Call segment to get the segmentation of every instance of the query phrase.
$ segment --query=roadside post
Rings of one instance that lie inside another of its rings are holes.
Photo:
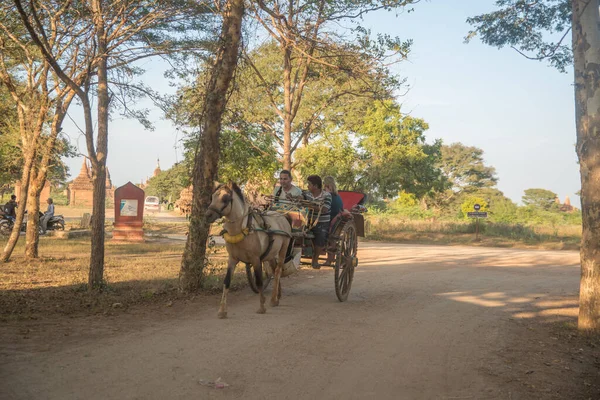
[[[468,212],[467,215],[470,218],[476,218],[476,236],[475,241],[479,241],[479,218],[487,218],[489,213],[485,212],[479,211],[481,208],[480,204],[474,204],[474,212]]]

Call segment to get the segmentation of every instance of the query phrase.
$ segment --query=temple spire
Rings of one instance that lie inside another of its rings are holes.
[[[88,165],[87,164],[87,159],[84,158],[83,161],[81,169],[78,177],[91,178],[91,176]]]
[[[160,162],[159,158],[157,158],[157,166],[153,173],[153,177],[155,177],[159,174],[161,173]]]

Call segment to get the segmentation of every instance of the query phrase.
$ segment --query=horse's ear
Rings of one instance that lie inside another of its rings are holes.
[[[216,190],[218,186],[219,188],[220,184],[218,181],[213,181],[213,190]]]

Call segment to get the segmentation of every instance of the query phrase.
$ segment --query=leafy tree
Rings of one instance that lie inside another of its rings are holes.
[[[489,187],[493,187],[497,184],[497,179],[494,167],[486,166],[483,159],[483,150],[476,147],[466,146],[461,143],[454,143],[450,145],[443,145],[441,149],[441,157],[439,167],[446,178],[451,185],[454,192],[470,191],[481,188]]]
[[[399,106],[390,101],[385,102],[376,102],[375,106],[367,112],[360,133],[361,138],[360,145],[365,150],[364,158],[369,167],[364,180],[369,191],[383,197],[395,196],[400,190],[414,194],[419,198],[443,187],[443,181],[436,163],[440,155],[441,141],[435,141],[433,145],[426,144],[424,132],[429,128],[424,120],[401,114]]]
[[[15,226],[2,254],[2,261],[8,261],[20,236],[20,227],[24,217],[25,209],[28,209],[30,222],[27,227],[25,253],[28,258],[38,257],[38,211],[40,207],[39,196],[45,184],[49,169],[59,157],[57,147],[63,119],[75,93],[65,86],[56,75],[30,39],[26,29],[21,22],[18,11],[13,5],[3,4],[0,8],[0,13],[3,17],[0,23],[0,82],[8,94],[11,103],[15,105],[19,140],[19,158],[13,161],[13,165],[18,165],[21,185],[20,202],[24,205],[17,210]],[[60,44],[60,39],[64,33],[64,27],[57,26],[56,21],[58,16],[49,16],[49,36],[45,38],[47,47],[60,52],[66,49]]]
[[[583,233],[581,251],[581,277],[578,327],[582,330],[600,332],[600,206],[600,166],[597,161],[600,156],[600,137],[597,133],[600,128],[600,74],[597,69],[600,64],[600,36],[598,30],[600,19],[597,1],[585,0],[544,0],[529,2],[518,0],[499,0],[495,3],[500,9],[495,12],[474,17],[467,21],[476,27],[469,37],[479,34],[484,43],[498,47],[510,45],[529,58],[548,61],[563,72],[572,59],[574,67],[575,110],[576,116],[577,144],[576,148],[580,166]],[[571,31],[572,51],[564,42]],[[557,34],[560,40],[551,41]]]
[[[460,206],[466,195],[471,194],[486,188],[492,188],[496,185],[497,179],[495,175],[495,168],[485,165],[483,158],[483,150],[476,147],[468,146],[461,143],[454,143],[450,145],[443,145],[441,148],[441,156],[437,163],[437,167],[441,170],[444,183],[444,189],[434,193],[428,197],[427,204],[440,210],[442,214],[453,215]]]
[[[9,94],[4,86],[0,84],[0,190],[2,192],[18,179],[21,168],[21,153],[19,147],[19,135],[17,110],[10,98]]]
[[[439,155],[440,143],[436,142],[432,145],[426,144],[424,132],[429,128],[423,120],[402,114],[398,105],[391,101],[375,101],[366,113],[356,133],[349,133],[343,130],[334,130],[306,147],[298,150],[298,168],[303,176],[314,173],[335,176],[340,188],[364,191],[378,198],[394,197],[401,191],[414,194],[418,199],[442,186],[439,170],[435,166]]]
[[[206,222],[205,214],[210,204],[213,184],[217,177],[220,154],[220,136],[222,124],[222,118],[227,101],[227,97],[237,64],[242,37],[241,33],[243,16],[245,9],[244,0],[227,0],[221,6],[222,25],[216,53],[209,73],[204,96],[200,99],[202,114],[198,115],[196,121],[201,121],[202,133],[194,159],[193,177],[193,199],[190,229],[182,261],[179,278],[179,285],[182,290],[193,291],[201,287],[205,264],[206,244],[208,237],[210,225]]]
[[[487,187],[489,188],[482,188],[472,192],[473,195],[485,199],[487,204],[487,211],[489,211],[489,215],[488,220],[494,222],[510,223],[516,221],[517,205],[510,199],[505,196],[505,194],[496,188]]]
[[[190,177],[189,168],[186,163],[181,162],[176,164],[167,170],[161,172],[156,176],[154,176],[148,180],[148,185],[145,189],[145,194],[159,197],[161,201],[166,200],[173,203],[179,196],[181,190],[190,185]]]
[[[91,254],[88,282],[90,288],[101,288],[103,283],[104,262],[105,188],[108,141],[109,115],[111,110],[120,109],[126,116],[134,116],[144,122],[145,113],[132,111],[126,101],[149,91],[135,85],[132,79],[143,71],[134,62],[148,57],[187,54],[192,50],[205,50],[206,42],[199,43],[196,32],[202,32],[203,16],[211,12],[205,3],[182,0],[165,0],[158,2],[151,0],[123,0],[116,4],[107,0],[86,0],[67,2],[57,0],[29,2],[26,11],[22,0],[13,0],[14,6],[26,31],[44,60],[69,93],[78,98],[83,109],[85,125],[84,131],[89,159],[92,167],[93,197]],[[97,112],[96,119],[91,116],[95,106]],[[58,29],[59,34],[53,36],[53,29]]]
[[[546,210],[550,210],[556,202],[557,197],[556,193],[544,189],[534,188],[532,189],[528,189],[524,191],[524,195],[522,198],[522,200],[525,205],[529,205],[540,208]]]
[[[300,143],[307,143],[315,125],[321,120],[319,113],[333,102],[356,95],[362,96],[369,95],[382,98],[381,89],[399,84],[388,71],[389,64],[400,61],[408,54],[411,42],[383,35],[378,36],[376,40],[371,40],[370,32],[361,27],[358,22],[362,16],[369,12],[381,9],[392,10],[403,10],[416,1],[408,0],[374,1],[370,0],[348,1],[322,0],[303,0],[299,1],[274,0],[266,2],[250,2],[250,13],[276,43],[279,60],[276,64],[279,76],[276,80],[266,75],[273,69],[270,64],[265,71],[252,54],[246,54],[245,61],[254,70],[256,78],[262,87],[262,93],[271,110],[278,118],[277,124],[271,126],[272,131],[281,142],[283,167],[291,170],[293,153]],[[321,99],[320,106],[310,111],[302,124],[297,121],[303,107],[305,96],[313,84],[326,79],[336,80],[336,85],[325,86],[323,92],[313,91]],[[389,97],[389,93],[384,90],[383,97]],[[379,79],[363,79],[366,77],[379,77]]]
[[[508,223],[512,223],[516,222],[518,209],[517,205],[511,200],[507,198],[503,198],[495,201],[489,205],[490,211],[489,220],[493,222]]]
[[[343,130],[334,128],[334,130],[326,132],[319,138],[307,146],[298,149],[296,155],[297,166],[296,170],[300,172],[300,175],[306,177],[312,174],[317,174],[321,176],[325,176],[330,175],[335,177],[338,189],[343,190],[364,190],[365,188],[361,187],[360,180],[364,175],[366,166],[361,154],[361,149],[354,145],[355,137]]]
[[[562,72],[573,62],[573,55],[568,36],[571,30],[571,0],[548,0],[534,1],[512,0],[497,0],[496,4],[500,9],[490,13],[468,18],[467,22],[477,28],[468,34],[467,41],[479,34],[484,43],[501,48],[508,46],[530,59],[542,61],[546,60]]]

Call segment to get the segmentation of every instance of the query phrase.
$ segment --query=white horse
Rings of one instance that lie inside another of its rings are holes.
[[[286,254],[291,238],[291,226],[286,216],[276,212],[257,213],[246,203],[241,190],[235,183],[220,184],[212,194],[212,200],[206,214],[207,221],[211,223],[220,217],[224,217],[224,238],[226,242],[226,248],[229,255],[227,271],[224,283],[223,293],[218,314],[219,318],[227,318],[227,296],[235,266],[241,261],[252,265],[254,269],[256,284],[259,290],[260,306],[257,312],[261,314],[265,313],[262,276],[262,263],[268,261],[274,273],[274,281],[271,302],[271,306],[278,306],[281,294],[280,279]]]

